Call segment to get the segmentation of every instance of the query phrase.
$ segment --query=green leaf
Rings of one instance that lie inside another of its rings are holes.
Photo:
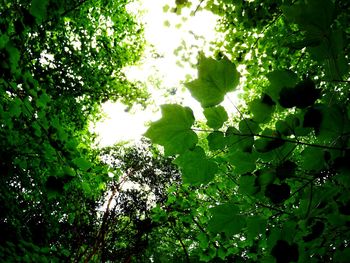
[[[43,92],[38,99],[36,103],[37,106],[40,107],[44,108],[51,99],[45,92]]]
[[[20,58],[20,52],[16,47],[11,44],[13,43],[8,42],[6,46],[6,49],[9,55],[9,59],[11,72],[15,74],[18,73],[18,65]]]
[[[245,176],[241,176],[238,183],[239,185],[239,193],[243,194],[252,195],[256,193],[258,189],[258,188],[255,184],[256,177],[251,175],[243,175]]]
[[[208,237],[205,233],[201,232],[197,235],[197,239],[199,242],[199,246],[204,249],[208,247],[209,243],[209,241]]]
[[[259,216],[253,216],[247,218],[247,236],[249,240],[253,240],[260,235],[260,234],[265,235],[266,229],[267,220]]]
[[[350,248],[348,247],[341,250],[337,250],[335,253],[335,254],[334,258],[335,262],[344,263],[348,262],[348,261],[350,257]]]
[[[7,34],[1,34],[0,37],[0,49],[3,49],[9,41],[9,36],[8,38]]]
[[[257,122],[252,121],[254,120],[248,119],[242,119],[239,123],[239,131],[243,134],[254,134],[260,131],[261,130]]]
[[[191,109],[187,107],[183,107],[179,105],[173,104],[161,105],[162,119],[152,123],[150,127],[145,134],[146,137],[150,139],[154,143],[159,144],[163,146],[165,151],[165,155],[170,155],[179,154],[184,152],[189,149],[194,147],[197,142],[197,137],[196,133],[191,130],[191,126],[192,126],[195,120]]]
[[[232,149],[239,149],[243,151],[244,152],[250,152],[254,143],[254,137],[246,134],[243,134],[234,127],[229,127],[226,132],[225,136],[227,141],[227,146]]]
[[[223,204],[210,209],[212,214],[212,218],[208,221],[208,228],[210,232],[216,233],[220,233],[222,232],[229,236],[240,233],[245,226],[246,222],[243,216],[239,215],[238,216],[239,210],[235,205],[231,204]]]
[[[40,22],[41,24],[42,20],[46,17],[47,10],[48,0],[32,0],[31,5],[29,10],[30,14],[34,16],[39,24]]]
[[[253,153],[249,153],[240,151],[234,151],[236,152],[229,153],[227,157],[229,162],[234,165],[234,169],[235,173],[239,174],[243,174],[254,171],[256,167],[256,157]]]
[[[267,74],[267,77],[270,82],[270,85],[266,92],[276,103],[278,101],[280,92],[283,88],[293,87],[297,84],[298,78],[296,74],[291,71],[287,70],[278,70]]]
[[[318,138],[327,142],[332,142],[337,139],[340,133],[344,132],[345,127],[346,128],[344,115],[347,113],[343,113],[342,109],[340,106],[336,105],[332,105],[331,107],[325,106],[326,107],[321,107],[322,117]],[[345,131],[348,132],[350,131]]]
[[[300,3],[302,4],[295,4],[292,6],[286,6],[282,7],[283,12],[287,19],[299,25],[301,29],[310,32],[314,31],[318,31],[323,32],[328,30],[330,26],[333,21],[333,17],[334,5],[331,0],[324,0],[320,1],[316,0],[310,0]]]
[[[303,158],[302,161],[301,168],[307,170],[312,170],[319,171],[324,168],[325,164],[324,155],[324,150],[319,148],[311,147],[307,147],[301,154]]]
[[[279,134],[272,130],[268,128],[266,128],[261,134],[262,136],[266,136],[266,138],[263,137],[256,140],[255,141],[254,146],[257,151],[258,152],[263,153],[271,151],[277,148],[282,146],[285,142],[280,138]]]
[[[222,127],[223,123],[228,120],[228,116],[226,111],[224,107],[220,105],[219,106],[206,108],[204,110],[204,114],[207,120],[207,125],[212,128],[214,129],[218,129]]]
[[[278,120],[275,124],[275,128],[277,132],[281,134],[281,135],[288,136],[292,134],[292,130],[291,128],[286,121],[282,120]]]
[[[271,118],[271,114],[273,113],[274,109],[274,107],[270,105],[265,103],[260,99],[255,99],[248,104],[250,112],[254,115],[253,120],[259,123],[263,123],[268,122]]]
[[[198,79],[191,82],[186,83],[185,85],[190,91],[193,97],[201,103],[202,107],[209,107],[214,106],[222,102],[226,93],[234,90],[237,85],[238,85],[240,76],[234,64],[227,59],[226,57],[221,60],[215,60],[211,58],[207,58],[201,54],[199,59],[198,74]]]
[[[12,101],[11,101],[9,109],[10,116],[13,116],[18,118],[21,115],[22,111],[21,107],[22,103],[22,101],[18,98],[17,97]]]
[[[83,171],[87,171],[92,165],[89,161],[83,158],[75,158],[73,161],[73,162],[79,169]]]
[[[216,131],[211,133],[207,136],[207,138],[210,151],[211,150],[217,150],[224,149],[224,148],[226,145],[226,138],[225,138],[223,133],[221,132]]]
[[[174,163],[178,165],[181,170],[184,183],[193,184],[195,185],[200,184],[205,184],[209,182],[213,179],[216,172],[217,172],[218,168],[215,162],[207,158],[204,151],[201,147],[197,146],[194,150],[186,152],[174,160]]]
[[[33,130],[34,128],[34,133],[37,137],[41,137],[42,134],[40,124],[39,126],[38,122],[33,122],[32,125]]]

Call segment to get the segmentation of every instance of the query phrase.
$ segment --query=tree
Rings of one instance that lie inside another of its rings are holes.
[[[143,141],[139,146],[130,147],[118,145],[102,149],[101,154],[102,159],[112,170],[114,175],[109,181],[106,186],[106,190],[101,200],[108,200],[106,204],[108,208],[102,214],[102,218],[98,224],[100,229],[96,237],[95,250],[102,262],[128,262],[141,261],[144,257],[148,263],[149,257],[145,257],[145,250],[152,244],[151,233],[161,225],[151,219],[151,209],[154,207],[163,207],[167,199],[167,190],[170,185],[179,185],[180,181],[180,175],[174,164],[171,163],[172,159],[163,157],[157,149],[152,147],[148,141]],[[87,258],[83,259],[88,262]]]
[[[0,55],[1,59],[0,68],[0,175],[1,203],[0,230],[0,260],[8,262],[59,262],[71,260],[95,240],[95,233],[98,227],[97,208],[101,206],[100,200],[107,183],[109,168],[100,161],[99,154],[91,148],[94,137],[88,130],[89,120],[98,118],[99,106],[107,99],[120,100],[127,104],[145,103],[146,93],[141,84],[128,82],[121,72],[121,68],[139,59],[143,48],[142,28],[125,9],[127,1],[43,1],[9,1],[3,0],[0,4]]]
[[[198,78],[186,84],[193,97],[201,103],[207,122],[207,127],[196,127],[192,109],[178,105],[162,105],[162,119],[152,124],[145,135],[154,142],[163,146],[165,154],[175,156],[174,162],[180,168],[183,181],[188,191],[176,193],[173,203],[181,205],[185,196],[188,211],[176,210],[176,221],[187,256],[187,262],[203,261],[208,262],[232,261],[273,262],[310,262],[329,261],[344,262],[349,252],[349,200],[348,196],[349,186],[349,133],[350,129],[349,100],[349,33],[346,21],[349,17],[349,4],[345,1],[224,1],[219,3],[212,1],[201,1],[197,8],[206,8],[221,16],[221,30],[227,32],[225,42],[219,43],[220,59],[214,59],[199,55]],[[226,111],[220,104],[226,93],[236,88],[240,80],[245,91],[242,106],[237,107],[240,116],[228,120]],[[247,71],[237,72],[235,63],[242,65]],[[198,141],[206,133],[206,141]],[[201,145],[208,144],[206,152]],[[162,239],[163,247],[166,239]],[[156,215],[164,211],[157,211]]]

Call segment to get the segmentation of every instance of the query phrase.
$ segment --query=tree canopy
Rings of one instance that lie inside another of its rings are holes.
[[[120,144],[103,149],[92,148],[95,137],[88,129],[89,121],[98,119],[100,105],[107,100],[120,101],[128,105],[147,104],[147,91],[142,83],[128,81],[122,71],[123,67],[134,63],[141,57],[144,45],[142,25],[126,11],[127,0],[71,1],[2,1],[0,5],[0,101],[0,234],[0,260],[6,262],[314,262],[347,262],[350,255],[350,188],[350,110],[349,93],[350,5],[347,0],[201,1],[195,5],[189,0],[176,1],[163,11],[180,14],[182,9],[191,8],[193,17],[203,8],[220,16],[218,31],[224,33],[225,38],[213,44],[214,57],[199,52],[197,66],[198,76],[184,85],[201,105],[205,120],[196,120],[192,108],[177,104],[162,105],[162,119],[150,124],[141,145],[131,147]],[[234,115],[222,102],[227,94],[238,89],[243,90],[240,100],[230,105],[237,110]]]

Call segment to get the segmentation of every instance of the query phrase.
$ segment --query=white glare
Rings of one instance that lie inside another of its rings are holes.
[[[144,0],[139,2],[135,1],[127,6],[128,11],[135,14],[137,18],[144,24],[145,32],[145,36],[147,43],[145,54],[138,65],[123,69],[129,80],[135,80],[145,82],[148,90],[151,94],[154,105],[150,109],[144,110],[135,109],[132,113],[124,111],[126,107],[119,103],[112,103],[108,102],[103,105],[103,110],[106,114],[107,118],[101,122],[97,123],[94,131],[99,133],[100,147],[111,145],[120,141],[130,141],[139,139],[146,130],[145,124],[160,118],[160,113],[154,111],[162,104],[171,102],[181,103],[192,108],[197,116],[201,116],[201,109],[198,103],[190,96],[188,92],[184,92],[183,83],[189,77],[195,77],[196,71],[187,63],[183,63],[183,68],[176,64],[181,59],[174,54],[174,50],[182,45],[188,48],[184,54],[192,61],[196,58],[198,51],[204,51],[208,54],[210,54],[208,43],[216,39],[215,29],[217,17],[208,11],[199,11],[194,16],[190,16],[188,8],[183,9],[185,19],[171,12],[163,13],[163,8],[167,3],[170,7],[174,7],[175,0]],[[175,94],[167,97],[165,97],[169,90],[173,90]],[[197,6],[194,0],[192,9]],[[168,21],[169,26],[165,26],[165,21]],[[177,26],[181,23],[181,27]]]

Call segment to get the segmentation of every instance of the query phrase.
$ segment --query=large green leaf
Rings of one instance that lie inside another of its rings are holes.
[[[211,209],[212,217],[208,223],[208,228],[210,232],[216,233],[220,233],[222,232],[229,236],[240,233],[245,226],[246,222],[243,216],[238,214],[239,210],[235,205],[231,204],[222,204],[224,205],[219,205]]]
[[[223,123],[228,120],[228,115],[223,106],[219,105],[220,106],[205,108],[204,110],[204,114],[207,120],[207,125],[212,128],[214,129],[218,129],[222,127]]]
[[[226,93],[234,90],[237,85],[238,85],[240,76],[234,64],[227,59],[226,57],[221,60],[215,60],[211,58],[207,58],[202,54],[199,59],[198,74],[198,79],[187,83],[185,85],[190,91],[193,97],[201,103],[202,107],[209,107],[214,106],[222,102]]]
[[[302,4],[295,4],[291,6],[286,6],[282,7],[283,12],[287,19],[299,25],[303,30],[309,31],[318,31],[323,32],[327,30],[331,24],[333,20],[334,5],[331,0],[321,0],[323,1],[315,0],[310,0],[300,3]]]
[[[165,154],[168,155],[180,154],[193,147],[194,147],[197,142],[197,134],[190,129],[193,124],[195,119],[192,110],[189,108],[174,104],[161,105],[162,117],[161,119],[151,124],[150,128],[146,131],[145,136],[150,139],[154,143],[164,146]]]
[[[174,160],[174,163],[178,165],[181,170],[184,183],[195,184],[204,184],[210,182],[213,178],[218,169],[218,168],[215,162],[207,158],[204,151],[201,147],[197,146],[194,150],[187,151]]]

